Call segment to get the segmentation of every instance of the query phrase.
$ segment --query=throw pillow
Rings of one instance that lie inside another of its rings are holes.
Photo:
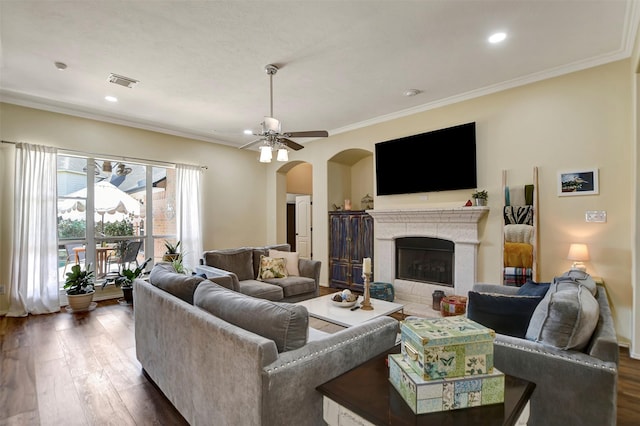
[[[599,317],[599,304],[587,287],[581,285],[560,289],[558,284],[554,281],[543,300],[537,307],[533,314],[526,334],[526,338],[540,343],[561,349],[583,350],[587,345],[597,325]]]
[[[253,297],[227,289],[209,281],[204,281],[198,288],[194,295],[194,305],[229,323],[248,331],[274,341],[279,353],[299,348],[306,344],[309,326],[309,318],[307,309],[303,306],[294,304],[273,302]]]
[[[259,272],[257,278],[258,280],[278,278],[287,278],[287,272],[284,258],[273,258],[262,255],[260,259],[260,265]]]
[[[518,290],[518,295],[527,296],[535,296],[544,297],[549,289],[550,283],[538,283],[531,280],[527,280]]]
[[[286,264],[287,274],[290,276],[300,276],[299,267],[299,252],[289,252],[270,249],[268,256],[274,258],[283,258],[286,260]]]
[[[469,291],[468,298],[467,314],[468,318],[494,330],[497,333],[520,338],[524,338],[526,334],[532,314],[542,299],[542,296],[528,296],[506,295]]]

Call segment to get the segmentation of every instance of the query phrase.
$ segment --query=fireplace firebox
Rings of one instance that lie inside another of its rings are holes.
[[[443,286],[454,287],[454,265],[455,245],[453,241],[436,238],[424,237],[404,237],[395,240],[396,254],[396,278],[398,279],[429,283],[435,283]]]

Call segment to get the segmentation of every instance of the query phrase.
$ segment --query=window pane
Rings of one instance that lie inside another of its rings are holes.
[[[164,244],[165,239],[175,245],[177,230],[176,224],[175,183],[175,169],[153,167],[153,174],[154,178],[153,183],[153,219],[154,254],[154,261],[161,261],[166,249]]]

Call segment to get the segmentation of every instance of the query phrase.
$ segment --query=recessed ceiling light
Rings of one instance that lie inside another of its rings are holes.
[[[253,135],[253,131],[250,129],[246,129],[242,132],[246,135]]]
[[[61,62],[54,62],[55,67],[59,70],[62,71],[64,71],[67,67],[67,65],[65,63]]]
[[[118,99],[114,96],[105,96],[105,100],[109,101],[110,102],[118,102]]]
[[[507,36],[506,33],[502,32],[499,32],[492,34],[488,39],[489,42],[493,44],[499,43],[505,40]]]

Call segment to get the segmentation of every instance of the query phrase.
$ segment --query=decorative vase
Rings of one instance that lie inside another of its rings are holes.
[[[87,310],[91,304],[95,291],[91,291],[91,292],[83,294],[73,295],[67,295],[70,308],[74,311],[80,311]]]
[[[171,262],[179,258],[180,254],[179,253],[175,253],[171,254],[168,253],[164,254],[162,260],[166,262]]]
[[[478,206],[486,206],[487,204],[487,200],[485,199],[479,198],[475,198],[475,205]]]
[[[439,311],[440,311],[441,307],[441,301],[444,296],[445,298],[445,295],[444,291],[440,290],[435,290],[432,294],[432,309]]]

